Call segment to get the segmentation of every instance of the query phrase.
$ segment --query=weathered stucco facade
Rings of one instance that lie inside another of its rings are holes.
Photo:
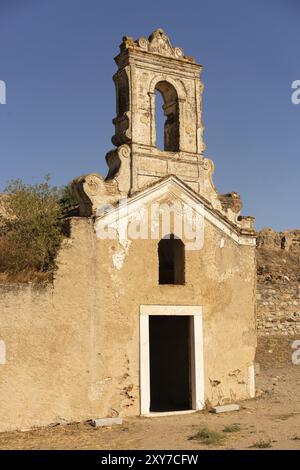
[[[83,420],[98,417],[144,415],[151,411],[152,370],[149,364],[152,340],[148,328],[152,315],[189,317],[188,363],[190,409],[200,410],[207,404],[224,404],[254,396],[254,359],[256,344],[255,305],[255,235],[252,218],[240,217],[241,203],[238,194],[219,195],[212,182],[213,162],[204,157],[203,130],[201,118],[201,101],[202,85],[199,78],[201,68],[179,48],[173,48],[163,30],[157,30],[147,39],[124,38],[117,61],[118,71],[114,77],[117,93],[117,116],[114,120],[116,132],[112,140],[117,147],[106,155],[109,171],[106,180],[96,174],[80,177],[73,183],[80,205],[80,216],[70,219],[71,230],[60,251],[55,281],[51,286],[0,286],[1,333],[0,430],[40,426],[55,422]],[[184,244],[183,281],[160,283],[159,241],[170,233]],[[164,150],[157,150],[155,136],[155,92],[162,93],[166,118]],[[192,217],[186,221],[192,230],[192,240],[176,222],[178,215],[182,223],[188,208],[193,210]],[[162,219],[170,207],[174,210],[169,227],[165,226]],[[160,215],[149,225],[154,205]],[[175,334],[171,322],[166,341]],[[180,341],[175,346],[174,353],[181,348]],[[182,362],[177,369],[187,367]]]

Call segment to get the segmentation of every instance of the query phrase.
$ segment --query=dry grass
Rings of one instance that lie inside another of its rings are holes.
[[[250,448],[263,449],[267,449],[272,448],[272,445],[270,440],[264,441],[266,440],[260,440],[256,442],[252,445],[248,447]]]
[[[239,424],[234,424],[230,425],[227,425],[223,430],[224,433],[232,433],[239,432],[241,429]]]
[[[204,444],[209,445],[218,445],[222,444],[225,438],[225,436],[220,433],[219,432],[208,429],[208,427],[202,427],[197,433],[189,438],[189,440],[196,440]]]

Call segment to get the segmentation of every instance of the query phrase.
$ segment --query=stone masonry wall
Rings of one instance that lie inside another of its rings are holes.
[[[300,339],[300,285],[297,283],[292,283],[286,279],[281,282],[269,282],[259,279],[257,285],[257,327],[259,335],[288,335],[290,336],[298,334]]]
[[[270,229],[263,229],[258,236],[257,259],[257,328],[259,336],[282,335],[289,336],[300,335],[300,230],[287,231],[279,233],[275,232]]]

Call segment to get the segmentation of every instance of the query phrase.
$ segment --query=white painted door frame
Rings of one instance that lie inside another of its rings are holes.
[[[149,316],[152,315],[188,316],[192,317],[191,342],[191,350],[195,353],[191,355],[191,367],[192,409],[196,411],[204,408],[204,372],[203,349],[203,337],[202,310],[202,306],[154,305],[141,305],[140,308],[140,403],[141,415],[148,415],[150,412],[150,360],[149,327]]]

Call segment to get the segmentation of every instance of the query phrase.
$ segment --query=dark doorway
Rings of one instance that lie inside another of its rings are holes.
[[[150,411],[155,412],[187,410],[191,408],[190,363],[190,325],[191,317],[187,316],[158,316],[154,315],[149,317],[150,363]]]

